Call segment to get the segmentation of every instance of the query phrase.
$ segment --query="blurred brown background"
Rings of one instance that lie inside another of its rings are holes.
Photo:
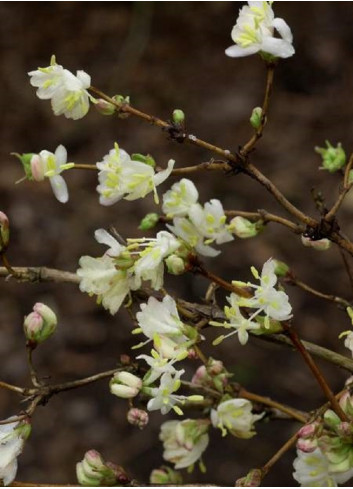
[[[129,94],[134,106],[168,120],[174,107],[186,111],[188,132],[234,151],[252,134],[248,121],[252,108],[262,102],[265,70],[260,58],[230,59],[223,52],[231,43],[230,34],[241,2],[0,2],[1,97],[0,207],[11,219],[12,239],[8,257],[13,265],[44,265],[74,272],[81,254],[101,255],[104,249],[93,238],[94,229],[114,224],[123,236],[140,236],[137,225],[147,211],[156,210],[151,197],[132,203],[124,201],[106,209],[98,205],[95,173],[66,172],[71,199],[65,206],[55,200],[48,182],[14,184],[23,174],[19,164],[9,152],[37,152],[64,144],[68,149],[69,161],[95,163],[113,147],[114,141],[129,152],[151,153],[162,167],[172,157],[180,167],[208,160],[212,155],[199,149],[174,143],[157,129],[132,118],[125,120],[100,116],[93,108],[84,119],[77,122],[53,115],[48,102],[37,99],[25,73],[47,64],[55,52],[58,63],[73,71],[83,69],[91,75],[93,84],[109,94]],[[293,202],[313,215],[317,215],[309,190],[315,185],[331,205],[337,194],[340,176],[317,171],[321,161],[312,149],[328,139],[333,143],[341,141],[347,152],[352,151],[353,99],[353,6],[351,2],[277,2],[274,7],[277,16],[284,17],[293,30],[296,56],[281,63],[276,71],[274,93],[265,138],[259,143],[253,160]],[[18,479],[38,482],[75,483],[75,464],[90,447],[101,451],[106,458],[121,464],[140,481],[147,481],[150,470],[162,463],[162,449],[157,437],[162,416],[155,413],[143,434],[125,422],[126,403],[110,395],[106,381],[54,397],[46,408],[38,408],[33,420],[33,433],[20,460]],[[128,353],[135,339],[131,338],[128,317],[123,310],[113,318],[73,285],[20,284],[0,281],[0,333],[1,379],[21,385],[29,384],[21,322],[36,301],[44,301],[56,309],[61,323],[56,334],[34,357],[41,374],[55,381],[69,380],[113,368],[121,353]],[[238,240],[223,246],[221,256],[208,262],[210,268],[227,279],[250,279],[249,266],[260,266],[271,256],[288,262],[302,279],[326,292],[352,296],[337,248],[322,254],[302,247],[299,238],[272,224],[260,237],[246,242]],[[210,353],[224,360],[227,366],[248,389],[305,410],[312,410],[325,400],[297,353],[253,339],[243,348],[234,338]],[[221,439],[220,433],[213,429],[205,460],[209,472],[203,476],[196,471],[189,479],[230,486],[250,468],[263,465],[296,428],[295,422],[279,421],[258,425],[258,435],[254,440]],[[294,289],[289,289],[296,325],[303,337],[348,355],[337,335],[350,326],[344,314],[332,306]],[[281,213],[273,199],[243,175],[231,178],[213,174],[201,174],[194,177],[203,201],[218,197],[226,209],[255,210],[259,208]],[[203,280],[190,276],[168,280],[168,286],[185,298],[199,300],[208,285]],[[264,485],[292,485],[293,449],[264,481]],[[18,396],[0,391],[0,419],[19,411]],[[319,361],[334,390],[340,389],[348,374]],[[340,220],[347,235],[352,232],[353,199],[347,198]],[[162,186],[165,191],[174,179]]]

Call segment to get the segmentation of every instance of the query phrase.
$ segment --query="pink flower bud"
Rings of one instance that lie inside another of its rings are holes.
[[[30,160],[30,164],[32,176],[35,181],[41,181],[45,179],[44,163],[42,159],[38,154],[34,154]]]
[[[331,246],[331,241],[326,238],[315,240],[310,239],[310,237],[302,235],[301,238],[302,244],[307,247],[310,247],[318,251],[324,251],[330,248]]]
[[[308,438],[313,436],[316,432],[319,426],[319,423],[317,422],[312,422],[314,423],[310,423],[302,427],[298,432],[299,439],[300,438]]]
[[[299,438],[297,442],[297,448],[302,451],[306,453],[310,453],[314,451],[317,448],[318,444],[317,440],[315,439],[307,439]]]
[[[114,114],[115,110],[116,110],[114,105],[107,101],[101,98],[100,97],[94,105],[96,109],[100,114],[105,115],[110,115]]]
[[[33,312],[31,313],[25,318],[23,326],[25,335],[27,340],[33,347],[49,338],[54,332],[56,328],[57,324],[57,319],[55,314],[49,307],[44,304],[40,303],[36,303],[33,308]]]
[[[218,375],[222,373],[224,369],[224,365],[222,361],[211,359],[208,366],[208,371],[210,375]]]
[[[201,365],[196,371],[193,377],[192,378],[192,384],[197,385],[202,385],[204,381],[208,380],[208,376],[206,368],[204,365]]]
[[[147,412],[143,410],[136,408],[132,408],[128,411],[127,416],[127,421],[132,425],[136,426],[141,429],[145,428],[147,425],[149,421],[149,417]]]

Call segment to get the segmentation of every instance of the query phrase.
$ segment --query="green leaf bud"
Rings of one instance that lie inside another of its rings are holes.
[[[250,123],[255,130],[257,130],[261,127],[262,115],[263,112],[261,107],[255,107],[252,112],[250,119]]]
[[[180,109],[175,109],[173,112],[172,117],[173,123],[180,126],[181,125],[183,125],[185,121],[185,113]]]

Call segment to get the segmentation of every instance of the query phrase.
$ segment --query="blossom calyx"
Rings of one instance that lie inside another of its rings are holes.
[[[332,146],[328,140],[325,141],[327,148],[314,147],[316,152],[321,155],[322,159],[322,166],[319,168],[333,173],[341,169],[345,165],[346,161],[346,155],[344,150],[342,147],[341,143],[337,143],[337,147]]]
[[[34,348],[39,344],[43,342],[51,336],[55,332],[57,325],[57,316],[51,308],[42,303],[36,303],[33,307],[33,311],[29,315],[25,317],[23,325],[28,345]]]
[[[135,375],[124,371],[115,373],[113,377],[110,382],[110,392],[118,397],[125,398],[132,398],[138,395],[142,387],[142,380]]]

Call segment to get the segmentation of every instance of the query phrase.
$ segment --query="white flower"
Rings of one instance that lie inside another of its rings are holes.
[[[223,402],[218,405],[217,409],[212,409],[211,414],[211,420],[213,427],[221,429],[223,436],[225,436],[228,430],[233,436],[246,439],[253,437],[256,433],[253,426],[256,421],[262,418],[264,414],[256,415],[252,414],[252,403],[245,399],[238,398],[232,399]]]
[[[184,323],[180,320],[176,304],[173,297],[166,295],[161,302],[153,297],[149,297],[147,304],[141,304],[141,311],[136,314],[136,318],[143,333],[147,338],[152,339],[157,335],[162,335],[174,337],[177,336],[183,336]]]
[[[106,253],[109,256],[113,257],[117,257],[123,253],[126,249],[126,247],[125,247],[118,242],[112,235],[105,230],[103,229],[99,229],[95,231],[95,238],[97,242],[101,244],[105,244],[109,248]]]
[[[167,414],[172,408],[179,414],[183,413],[175,404],[184,402],[188,397],[180,396],[174,394],[180,387],[181,383],[180,378],[185,371],[184,370],[176,371],[172,373],[168,371],[162,374],[159,387],[153,387],[151,388],[147,387],[143,390],[152,397],[148,402],[147,407],[148,411],[160,410],[163,415]]]
[[[192,205],[197,203],[199,195],[197,190],[193,182],[188,179],[184,178],[173,185],[170,190],[166,192],[163,196],[163,204],[162,209],[165,214],[169,217],[183,217],[188,216],[189,210]]]
[[[0,479],[6,487],[11,484],[15,478],[17,471],[17,458],[22,452],[25,440],[27,439],[30,433],[31,426],[27,423],[11,422],[11,418],[8,418],[9,423],[0,425]]]
[[[153,356],[150,356],[143,354],[135,358],[145,360],[148,365],[149,365],[150,369],[145,376],[143,381],[144,385],[148,385],[154,382],[165,373],[169,372],[172,376],[176,373],[176,369],[173,365],[178,359],[170,360],[169,358],[165,358],[159,355],[156,351],[152,349],[151,354]]]
[[[204,238],[197,228],[188,218],[182,217],[175,217],[173,220],[173,225],[167,225],[167,228],[184,241],[191,247],[195,249],[198,253],[204,256],[208,256],[213,257],[217,256],[221,252],[209,246],[204,243]]]
[[[317,448],[312,452],[310,453],[297,450],[297,457],[293,463],[294,470],[293,477],[302,487],[336,487],[337,484],[333,476],[329,472],[329,463],[327,458],[319,448]]]
[[[208,429],[208,420],[186,419],[182,421],[167,421],[161,425],[160,439],[163,443],[164,449],[163,458],[167,461],[175,464],[175,469],[182,469],[193,465],[201,457],[209,442]]]
[[[145,246],[144,250],[139,252],[140,258],[135,262],[134,269],[135,278],[140,287],[141,280],[150,281],[153,289],[158,290],[162,287],[163,283],[164,267],[163,260],[179,248],[181,244],[178,239],[167,231],[160,231],[157,234],[155,239],[146,239],[140,240],[140,245]],[[129,242],[137,242],[138,240],[129,240]]]
[[[46,177],[48,177],[55,196],[59,202],[66,203],[69,199],[67,186],[65,181],[60,174],[65,170],[72,168],[75,164],[71,163],[67,163],[67,151],[63,145],[59,145],[56,149],[54,154],[46,150],[43,150],[38,154],[33,155],[30,162],[33,179],[37,181],[41,181]]]
[[[226,50],[226,55],[233,57],[241,57],[253,54],[258,52],[268,54],[275,57],[287,58],[293,55],[295,51],[292,45],[293,39],[291,31],[286,22],[281,18],[275,18],[274,13],[271,7],[271,2],[262,1],[249,1],[247,6],[245,6],[240,10],[236,25],[233,28],[231,36],[235,44]],[[281,38],[274,37],[275,29]]]
[[[265,327],[269,329],[269,320],[284,321],[290,319],[292,316],[291,312],[292,310],[287,294],[283,291],[278,291],[275,287],[277,281],[277,277],[275,273],[276,266],[276,261],[270,258],[263,266],[261,276],[253,266],[251,270],[256,279],[260,280],[260,285],[255,285],[251,283],[244,284],[255,289],[253,298],[238,298],[238,305],[241,307],[257,308],[256,314],[251,317],[253,318],[258,314],[265,313]],[[244,285],[242,282],[240,285]]]
[[[50,66],[29,72],[31,86],[38,87],[37,94],[38,98],[43,99],[51,99],[51,104],[55,115],[59,115],[64,114],[66,118],[70,118],[76,120],[85,116],[89,109],[89,101],[91,97],[87,90],[90,86],[91,82],[90,76],[82,70],[77,71],[76,76],[68,70],[57,64],[53,55]]]
[[[130,290],[131,286],[131,281],[126,271],[117,269],[113,259],[107,255],[97,258],[86,256],[81,257],[79,261],[80,268],[77,270],[77,274],[80,278],[80,290],[91,295],[94,294],[98,296],[104,308],[109,310],[112,315],[116,313],[119,309]]]
[[[149,193],[153,191],[155,198],[155,202],[158,203],[158,197],[156,187],[167,179],[173,169],[175,161],[170,159],[166,169],[156,173],[153,167],[145,163],[138,161],[132,160],[127,152],[122,149],[115,143],[115,147],[99,162],[96,165],[99,170],[99,184],[96,189],[100,195],[100,203],[103,205],[112,205],[123,198],[127,200],[134,200],[145,197]]]
[[[215,241],[218,244],[226,243],[234,239],[231,233],[226,229],[226,217],[224,213],[223,207],[220,201],[216,199],[212,199],[211,201],[206,203],[203,208],[200,204],[196,204],[192,205],[189,211],[189,217],[191,221],[203,237],[207,238],[206,245]]]
[[[239,299],[237,295],[232,293],[227,299],[231,307],[225,306],[224,311],[228,321],[222,322],[224,323],[214,321],[210,322],[211,325],[218,326],[222,326],[226,328],[230,328],[234,330],[224,336],[222,335],[219,339],[215,340],[216,344],[233,335],[238,334],[239,341],[241,345],[245,345],[248,341],[249,335],[248,331],[258,330],[261,327],[259,323],[252,321],[252,317],[246,319],[242,314],[238,305]],[[258,313],[256,311],[255,315]]]

